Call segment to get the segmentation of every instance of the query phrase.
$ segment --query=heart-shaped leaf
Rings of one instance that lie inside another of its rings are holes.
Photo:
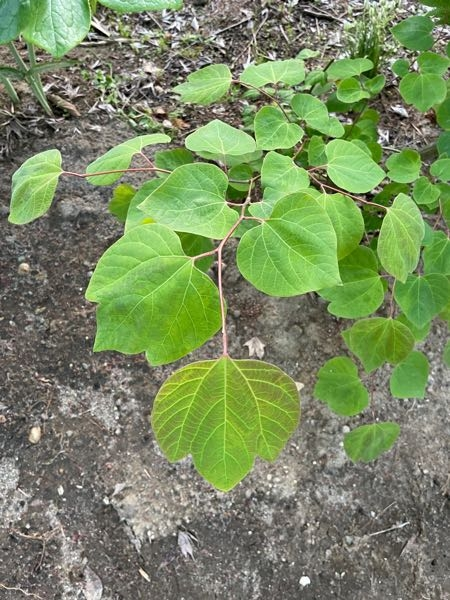
[[[416,107],[419,111],[424,112],[428,111],[433,105],[441,103],[445,100],[447,92],[446,81],[440,76],[433,73],[408,73],[400,82],[399,90],[402,97],[406,102]]]
[[[405,283],[397,282],[394,291],[395,299],[406,316],[416,327],[421,327],[434,318],[445,307],[449,300],[450,296],[450,284],[447,277],[442,274],[436,273],[422,276],[409,275]]]
[[[429,364],[425,355],[419,351],[413,351],[400,363],[395,367],[390,378],[390,391],[393,396],[399,398],[424,398],[429,372]]]
[[[300,126],[294,123],[288,121],[282,111],[278,108],[269,106],[265,106],[259,110],[254,119],[254,124],[257,147],[264,150],[286,149],[291,148],[303,137],[304,132]]]
[[[275,460],[297,425],[300,413],[298,393],[294,381],[276,367],[264,362],[252,360],[233,360],[228,357],[194,363],[177,371],[165,382],[155,398],[151,419],[156,438],[161,448],[170,461],[177,461],[191,453],[196,468],[203,477],[218,489],[228,491],[244,478],[251,469],[257,456],[269,461]]]
[[[237,156],[252,153],[256,150],[256,145],[255,141],[250,135],[219,120],[215,119],[204,126],[199,128],[193,133],[187,136],[185,142],[186,148],[194,152],[206,152],[222,156]]]
[[[335,357],[326,362],[324,366],[318,371],[318,379],[314,389],[314,393],[315,397],[327,403],[331,410],[340,415],[347,416],[354,416],[366,408],[369,403],[369,396],[367,390],[360,380],[357,369],[353,362],[347,357]]]
[[[291,86],[301,83],[305,77],[305,72],[303,60],[293,59],[278,61],[270,61],[257,65],[250,65],[244,70],[240,77],[240,81],[249,85],[260,88],[268,84],[284,83]]]
[[[24,0],[3,0],[0,3],[0,44],[4,44],[17,38],[21,29],[21,14],[26,8],[28,3]]]
[[[218,64],[207,66],[189,75],[186,82],[176,86],[173,91],[179,94],[181,101],[204,105],[208,105],[221,99],[228,91],[231,84],[232,75],[228,65]]]
[[[362,362],[367,373],[372,371],[386,362],[393,364],[401,363],[412,350],[414,345],[414,338],[410,330],[403,324],[396,320],[389,318],[376,317],[357,321],[353,326],[342,333],[344,340],[349,348]]]
[[[331,180],[338,186],[350,192],[357,193],[365,193],[370,191],[380,183],[384,179],[385,175],[384,171],[372,159],[366,152],[353,143],[345,140],[331,140],[326,147],[326,153],[328,161],[327,168],[327,173]]]
[[[258,289],[268,294],[276,296],[294,296],[340,283],[336,252],[336,236],[332,224],[325,211],[318,205],[313,196],[306,193],[298,193],[284,197],[277,202],[269,219],[245,233],[240,242],[237,253],[237,263],[241,274]]]
[[[341,259],[349,254],[358,247],[360,241],[364,233],[364,221],[360,210],[352,199],[343,194],[321,194],[317,196],[317,201],[324,209],[328,215],[332,223],[336,233],[337,241],[337,251],[338,259]]]
[[[183,252],[179,238],[174,232],[162,225],[154,223],[138,226],[127,233],[107,250],[98,263],[86,292],[86,299],[100,303],[97,313],[97,332],[94,351],[115,350],[128,354],[146,352],[149,362],[154,365],[169,363],[180,358],[204,343],[217,332],[221,325],[219,292],[211,279],[194,266],[193,261]]]
[[[228,179],[221,169],[214,165],[203,163],[195,163],[177,167],[138,207],[157,222],[168,226],[177,231],[187,232],[218,239],[225,237],[238,218],[238,213],[226,204],[225,197],[228,186]]]
[[[401,183],[409,183],[415,181],[419,176],[422,162],[419,154],[417,151],[409,149],[404,149],[399,153],[393,154],[387,159],[386,164],[388,168],[388,177],[393,181]]]
[[[360,75],[365,72],[370,71],[374,66],[372,61],[366,58],[355,58],[353,59],[347,58],[333,61],[327,69],[326,72],[329,79],[334,79],[338,80]]]
[[[424,265],[424,270],[426,274],[439,273],[450,276],[450,240],[444,232],[440,231],[434,231],[431,244],[426,246],[423,253]]]
[[[399,194],[395,199],[391,207],[389,207],[381,225],[377,248],[378,257],[384,269],[402,282],[405,282],[407,277],[417,266],[419,259],[421,243],[424,235],[424,223],[420,212],[413,200],[404,194]]]
[[[416,50],[421,51],[428,50],[433,46],[434,40],[433,36],[431,35],[434,25],[432,19],[428,16],[412,16],[403,20],[395,26],[391,30],[395,37],[402,45],[411,50]]]
[[[91,184],[102,186],[110,185],[122,177],[123,172],[129,168],[134,155],[139,154],[145,147],[149,145],[166,143],[170,142],[170,138],[164,134],[148,134],[131,139],[116,146],[100,157],[88,165],[86,172],[87,174],[110,171],[119,171],[112,173],[107,173],[100,175],[88,177],[87,179]]]
[[[354,463],[360,461],[366,463],[370,462],[391,448],[397,439],[401,429],[397,423],[388,422],[377,423],[361,426],[344,435],[344,448],[347,454]]]
[[[46,213],[52,203],[60,175],[63,171],[61,167],[61,153],[57,150],[47,150],[36,155],[27,160],[14,174],[12,178],[12,195],[9,222],[16,224],[25,224]]]

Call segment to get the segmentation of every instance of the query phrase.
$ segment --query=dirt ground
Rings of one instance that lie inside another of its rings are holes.
[[[212,600],[296,600],[442,600],[450,598],[449,570],[448,453],[450,371],[440,361],[446,334],[445,323],[436,321],[426,351],[431,360],[431,373],[425,401],[393,400],[387,393],[388,368],[370,380],[374,391],[370,414],[350,419],[338,418],[311,396],[317,370],[329,357],[346,352],[340,333],[345,325],[329,315],[324,304],[312,296],[278,300],[260,294],[244,282],[229,259],[225,272],[232,356],[247,357],[246,341],[257,335],[266,345],[266,357],[302,384],[302,423],[275,464],[258,461],[253,472],[228,495],[214,490],[197,475],[189,459],[170,465],[157,447],[148,420],[154,396],[165,378],[188,359],[166,367],[150,368],[144,358],[92,352],[96,309],[83,298],[89,277],[100,255],[120,234],[120,226],[106,211],[110,191],[69,178],[63,181],[51,214],[23,228],[7,224],[11,173],[34,153],[54,146],[61,150],[66,168],[82,171],[88,163],[112,146],[134,135],[118,107],[138,107],[142,114],[151,116],[177,138],[205,118],[205,112],[177,106],[168,88],[197,66],[218,60],[237,67],[256,56],[291,57],[308,43],[326,53],[342,51],[340,34],[348,3],[195,1],[176,15],[126,19],[121,27],[105,12],[97,22],[116,43],[99,30],[74,54],[81,66],[45,79],[51,90],[72,102],[80,117],[58,114],[48,121],[23,89],[23,110],[12,115],[7,99],[0,96],[1,200],[0,274],[1,280],[0,347],[0,598],[55,600]],[[395,448],[371,465],[352,465],[342,449],[343,432],[373,418],[398,421],[403,431]],[[117,76],[113,99],[105,97],[107,90],[92,84],[92,75],[100,71]],[[216,338],[194,353],[195,358],[216,356],[221,342]],[[180,544],[188,536],[193,556],[183,556]],[[402,132],[415,138],[413,124],[402,122]]]

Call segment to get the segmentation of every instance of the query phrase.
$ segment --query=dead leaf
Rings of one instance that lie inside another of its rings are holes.
[[[55,106],[67,112],[75,117],[80,117],[81,115],[75,105],[56,94],[47,94],[48,100]]]
[[[177,537],[178,546],[184,558],[190,557],[194,561],[193,548],[191,540],[195,539],[193,535],[186,531],[180,530],[178,532],[178,539]]]
[[[87,600],[101,600],[103,593],[103,585],[101,580],[97,574],[87,565],[84,569],[84,594]]]
[[[265,344],[257,337],[253,337],[243,344],[248,347],[249,357],[252,357],[256,355],[257,358],[262,359],[265,353]]]

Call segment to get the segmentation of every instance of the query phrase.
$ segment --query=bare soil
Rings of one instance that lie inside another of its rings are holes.
[[[348,3],[240,2],[233,0],[196,1],[176,15],[125,18],[120,31],[112,15],[101,13],[99,22],[111,38],[98,31],[74,54],[81,66],[44,79],[51,90],[73,103],[80,117],[61,114],[47,120],[24,88],[22,112],[12,113],[5,97],[1,96],[1,207],[0,270],[1,284],[0,345],[2,358],[0,408],[0,599],[13,600],[29,597],[44,600],[160,600],[261,599],[442,600],[449,598],[448,443],[449,424],[446,404],[450,388],[450,373],[440,361],[447,331],[444,323],[436,322],[426,348],[433,367],[424,401],[398,401],[388,396],[388,369],[382,370],[370,382],[373,392],[370,414],[351,419],[338,418],[312,397],[315,374],[326,359],[346,351],[339,332],[347,325],[328,315],[325,305],[312,296],[279,300],[264,296],[245,283],[234,268],[231,251],[225,273],[232,353],[236,358],[248,355],[244,342],[257,335],[266,345],[266,358],[302,382],[302,424],[274,465],[258,461],[253,472],[228,495],[215,491],[198,476],[189,459],[170,465],[157,448],[148,420],[154,396],[164,380],[188,359],[162,368],[150,368],[144,358],[91,352],[95,331],[95,308],[84,299],[84,292],[99,255],[120,235],[120,227],[106,209],[111,190],[91,187],[75,179],[64,179],[49,215],[23,228],[7,224],[11,173],[31,154],[54,146],[61,150],[66,167],[78,172],[108,148],[134,135],[119,109],[139,105],[143,113],[176,126],[170,132],[176,139],[206,118],[205,112],[177,106],[168,89],[190,70],[216,60],[238,67],[257,56],[290,57],[306,46],[322,48],[324,54],[341,51],[340,34]],[[352,465],[342,449],[343,433],[358,424],[375,419],[399,421],[403,432],[395,448],[371,465]],[[98,69],[118,77],[115,104],[91,81]],[[217,355],[221,340],[215,339],[193,354],[206,359]],[[393,130],[415,137],[413,122],[389,122]],[[178,540],[181,532],[190,538],[193,556],[183,556]]]

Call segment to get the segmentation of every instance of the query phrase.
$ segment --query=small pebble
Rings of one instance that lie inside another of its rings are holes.
[[[28,438],[29,442],[33,444],[37,444],[40,440],[42,435],[42,430],[40,426],[32,426],[30,430]]]
[[[24,262],[23,262],[19,264],[18,269],[18,274],[21,275],[25,275],[29,274],[30,270],[30,266],[28,263]]]
[[[63,496],[64,494],[64,489],[62,485],[60,485],[59,487],[58,485],[57,491],[59,496]]]
[[[311,584],[311,581],[309,577],[307,576],[302,576],[299,581],[299,583],[301,587],[305,587]]]

